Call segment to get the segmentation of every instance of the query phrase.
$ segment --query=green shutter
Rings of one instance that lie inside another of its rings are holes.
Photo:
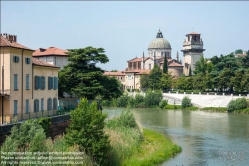
[[[38,87],[38,76],[35,76],[35,88],[37,91]]]
[[[14,74],[14,90],[18,90],[18,75],[16,74]]]

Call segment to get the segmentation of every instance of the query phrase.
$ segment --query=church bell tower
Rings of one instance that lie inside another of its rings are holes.
[[[195,68],[195,63],[200,60],[200,58],[203,53],[204,50],[205,52],[205,49],[203,49],[203,42],[201,38],[201,34],[194,32],[187,34],[183,44],[183,50],[181,50],[183,53],[184,62],[183,66],[183,72],[187,77],[189,74],[190,67],[192,72],[193,72]]]

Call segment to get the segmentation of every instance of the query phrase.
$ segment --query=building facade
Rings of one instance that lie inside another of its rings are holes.
[[[127,61],[127,68],[123,71],[122,71],[124,79],[122,81],[123,88],[124,90],[131,89],[137,89],[141,90],[140,83],[140,81],[141,75],[145,74],[149,74],[149,73],[153,68],[156,63],[161,69],[163,68],[164,60],[164,56],[166,56],[168,65],[168,72],[176,78],[177,78],[183,74],[183,66],[181,60],[179,60],[179,56],[177,51],[176,58],[177,59],[173,59],[171,55],[171,49],[172,49],[170,44],[167,40],[163,38],[163,33],[159,30],[157,34],[155,39],[151,41],[148,47],[148,56],[145,56],[143,52],[142,57],[137,58],[137,57]],[[105,72],[105,75],[117,77],[119,72]]]
[[[201,56],[203,55],[203,51],[205,51],[205,49],[203,49],[203,42],[200,34],[196,32],[192,32],[192,33],[187,34],[183,44],[183,50],[180,50],[183,52],[184,62],[184,70],[183,70],[185,75],[187,76],[189,75],[190,67],[192,72],[195,70],[195,63],[200,60]]]
[[[42,48],[37,49],[33,54],[33,57],[48,63],[61,68],[66,65],[68,64],[68,52],[69,51],[54,47],[50,47],[46,49]]]
[[[1,34],[0,53],[0,64],[1,68],[0,77],[0,97],[1,95],[0,103],[0,124],[10,123],[15,116],[20,121],[36,117],[45,116],[57,110],[58,92],[58,72],[59,68],[51,64],[32,58],[33,50],[20,44],[16,42],[17,37],[15,35]],[[51,112],[46,111],[51,109]]]

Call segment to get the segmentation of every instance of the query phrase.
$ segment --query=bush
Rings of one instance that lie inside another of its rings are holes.
[[[168,101],[167,100],[162,100],[159,104],[159,106],[162,110],[168,103]]]
[[[140,94],[136,94],[135,97],[135,107],[138,107],[139,104],[143,102],[144,102],[144,96],[143,96]]]
[[[129,128],[134,128],[138,127],[136,122],[134,116],[130,110],[126,110],[128,111],[123,111],[119,117],[112,120],[108,121],[107,126],[109,128],[115,128],[119,127],[124,128],[122,127]]]
[[[149,107],[158,106],[160,102],[163,98],[162,93],[161,91],[155,91],[153,92],[149,90],[149,91],[146,92],[146,97],[145,95],[144,101],[147,107]]]
[[[70,112],[71,119],[71,123],[67,129],[67,133],[65,136],[66,142],[70,145],[78,145],[80,151],[84,152],[88,155],[92,157],[99,165],[106,165],[110,149],[111,149],[110,142],[108,139],[108,137],[104,132],[104,122],[106,118],[106,114],[102,114],[101,111],[97,110],[97,103],[93,101],[90,105],[87,100],[83,98],[76,109]]]
[[[191,99],[189,99],[186,95],[182,100],[182,108],[190,107],[191,105]]]
[[[247,108],[247,100],[244,98],[239,98],[234,101],[236,101],[236,105],[235,110],[238,110]]]
[[[230,101],[227,107],[228,111],[229,112],[233,112],[236,108],[236,102],[237,101],[233,100],[231,101]]]
[[[132,90],[128,89],[126,90],[129,92]]]
[[[117,107],[127,107],[129,100],[131,97],[128,96],[128,94],[124,94],[124,95],[119,97],[117,100]]]
[[[246,99],[244,98],[238,98],[238,99],[230,101],[227,107],[228,107],[228,112],[232,112],[236,110],[239,110],[247,108],[248,104]]]

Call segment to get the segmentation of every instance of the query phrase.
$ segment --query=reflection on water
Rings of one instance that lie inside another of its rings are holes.
[[[182,147],[182,152],[175,157],[162,164],[164,166],[168,165],[179,166],[194,166],[198,165],[209,166],[235,165],[242,166],[249,166],[249,115],[235,114],[220,113],[197,111],[164,110],[158,109],[132,109],[133,112],[136,118],[144,127],[153,129],[166,134],[166,136],[170,137],[174,142]],[[102,112],[105,112],[112,117],[120,114],[122,110],[118,108],[113,109],[106,109]]]

